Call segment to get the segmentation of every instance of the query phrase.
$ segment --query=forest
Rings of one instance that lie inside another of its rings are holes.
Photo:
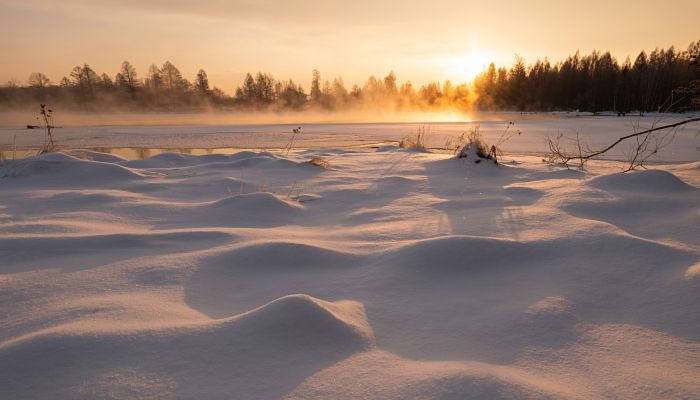
[[[267,72],[248,73],[232,95],[210,84],[205,70],[200,70],[190,82],[175,65],[167,61],[160,66],[152,64],[143,78],[129,61],[124,61],[115,76],[93,70],[89,64],[78,65],[58,82],[53,82],[42,72],[31,73],[26,82],[11,81],[0,87],[0,107],[9,109],[45,103],[65,109],[84,111],[95,111],[107,108],[126,111],[173,111],[214,109],[231,110],[236,109],[278,111],[328,110],[333,111],[359,110],[388,111],[431,111],[442,110],[465,111],[479,110],[500,111],[611,111],[619,113],[661,111],[681,112],[700,109],[700,69],[698,65],[700,41],[689,44],[687,50],[678,50],[673,47],[640,52],[633,61],[628,58],[620,62],[609,52],[576,53],[559,62],[552,63],[546,58],[529,64],[518,54],[510,67],[491,64],[470,83],[432,82],[417,87],[411,81],[399,82],[393,71],[383,78],[371,76],[361,85],[346,86],[342,78],[323,79],[319,70],[312,71],[311,85],[307,90],[292,80],[279,80]]]

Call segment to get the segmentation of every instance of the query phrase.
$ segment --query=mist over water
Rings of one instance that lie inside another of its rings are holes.
[[[122,112],[118,111],[88,112],[63,111],[59,108],[55,110],[56,125],[77,126],[174,125],[213,125],[236,124],[297,124],[320,123],[376,123],[399,122],[422,123],[457,122],[470,122],[473,118],[474,113],[453,111],[415,112],[388,112],[366,111],[331,112],[315,111],[283,112],[248,111],[168,112]],[[33,108],[0,112],[0,128],[15,128],[37,123],[37,111]],[[495,113],[479,113],[479,119],[504,120],[508,118]]]

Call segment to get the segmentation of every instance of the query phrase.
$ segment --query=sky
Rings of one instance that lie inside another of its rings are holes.
[[[231,94],[247,72],[265,71],[284,79],[291,78],[308,88],[312,69],[319,69],[324,80],[342,76],[347,86],[361,84],[371,75],[383,77],[393,70],[400,81],[410,80],[417,84],[448,79],[454,82],[468,81],[491,61],[509,66],[517,53],[530,62],[545,57],[557,61],[576,51],[609,50],[619,59],[634,58],[639,51],[671,46],[686,50],[689,43],[700,39],[700,0],[647,1],[643,0],[570,1],[516,0],[487,1],[453,0],[410,1],[238,0],[0,0],[0,83],[14,79],[24,84],[31,72],[43,72],[56,83],[76,65],[87,63],[99,73],[115,74],[123,60],[130,60],[143,78],[149,65],[172,61],[190,81],[201,67],[207,72],[211,83]]]

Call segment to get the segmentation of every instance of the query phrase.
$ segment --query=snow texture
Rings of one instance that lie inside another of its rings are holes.
[[[8,163],[0,167],[0,397],[10,399],[639,399],[692,399],[700,394],[700,170],[697,163],[661,165],[652,170],[620,174],[612,162],[594,161],[587,172],[562,169],[522,155],[493,166],[439,154],[411,152],[387,145],[378,149],[312,150],[290,153],[247,152],[198,156],[170,153],[133,161],[97,152],[56,153]],[[307,164],[315,156],[330,162],[328,170]]]

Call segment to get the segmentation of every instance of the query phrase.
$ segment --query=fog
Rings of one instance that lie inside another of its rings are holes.
[[[170,125],[225,125],[248,124],[298,124],[323,123],[382,123],[397,122],[418,123],[469,122],[473,120],[475,113],[471,112],[444,111],[422,112],[387,112],[353,111],[339,112],[305,111],[272,112],[258,111],[206,111],[184,112],[129,112],[117,111],[87,112],[63,111],[59,108],[54,110],[55,125],[60,127],[101,126],[133,126],[140,125],[147,126]],[[23,128],[27,125],[39,125],[37,109],[25,109],[0,112],[0,128]],[[509,118],[497,113],[478,113],[480,120],[496,120]]]

